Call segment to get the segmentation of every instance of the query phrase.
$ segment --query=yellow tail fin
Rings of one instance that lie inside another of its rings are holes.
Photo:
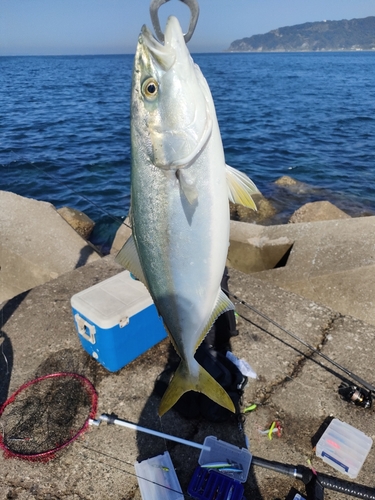
[[[191,377],[188,371],[185,363],[181,361],[161,401],[159,409],[159,415],[161,416],[169,410],[179,399],[183,394],[191,390],[202,393],[218,404],[226,408],[235,414],[235,407],[230,397],[220,384],[205,370],[199,365],[199,374],[197,379]]]

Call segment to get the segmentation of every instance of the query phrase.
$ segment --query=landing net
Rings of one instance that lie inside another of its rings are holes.
[[[56,453],[67,446],[81,435],[88,428],[89,420],[95,418],[97,410],[97,394],[94,387],[88,379],[80,375],[73,373],[60,372],[42,376],[24,384],[0,407],[0,446],[4,451],[5,457],[13,457],[33,461],[47,461],[55,457]]]

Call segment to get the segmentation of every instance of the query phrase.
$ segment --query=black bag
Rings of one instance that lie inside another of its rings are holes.
[[[240,406],[243,390],[247,382],[247,377],[244,377],[237,367],[222,353],[206,346],[204,342],[197,351],[195,357],[199,363],[226,391],[233,402],[237,413],[240,413]],[[174,409],[187,418],[196,418],[200,416],[214,422],[222,422],[230,418],[233,414],[227,409],[219,405],[203,394],[191,391],[182,396],[179,401],[175,404]]]
[[[240,371],[223,353],[209,346],[207,342],[203,342],[196,352],[195,357],[198,362],[226,391],[233,402],[238,415],[240,412],[240,406],[244,388],[247,382],[247,378]],[[193,391],[189,391],[182,396],[173,407],[178,413],[188,419],[202,417],[214,422],[223,422],[230,418],[233,414],[227,409],[219,405],[203,394]],[[179,363],[169,366],[159,377],[155,384],[155,393],[162,397],[168,386],[169,381]]]

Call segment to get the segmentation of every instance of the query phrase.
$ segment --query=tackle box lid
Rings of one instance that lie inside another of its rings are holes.
[[[124,271],[110,278],[88,288],[76,294],[71,297],[71,305],[73,309],[103,329],[111,328],[124,320],[133,316],[153,304],[152,298],[143,283],[133,278],[128,271]]]
[[[207,467],[207,464],[218,462],[228,462],[232,463],[234,467],[237,467],[241,470],[238,472],[233,472],[229,470],[221,469],[220,473],[237,480],[241,482],[246,482],[248,475],[252,459],[252,455],[247,449],[239,447],[218,439],[214,436],[207,436],[204,441],[205,448],[201,451],[198,462],[200,466]]]
[[[373,442],[372,438],[368,436],[358,429],[338,419],[334,418],[325,431],[318,442],[316,448],[316,455],[337,470],[353,479],[356,478],[372,446]]]
[[[141,494],[143,500],[184,500],[184,496],[169,453],[167,450],[163,455],[159,455],[143,461],[134,463]]]

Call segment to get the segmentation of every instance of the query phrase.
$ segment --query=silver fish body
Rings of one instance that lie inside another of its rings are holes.
[[[173,343],[181,359],[181,363],[161,403],[159,413],[163,415],[188,389],[203,392],[216,402],[234,411],[233,403],[221,386],[196,362],[194,354],[218,315],[234,306],[220,289],[229,243],[229,211],[227,178],[228,170],[226,166],[220,133],[210,89],[198,66],[193,61],[186,46],[180,26],[176,18],[170,17],[167,23],[164,46],[157,42],[147,28],[143,27],[139,40],[135,57],[132,88],[131,121],[132,161],[131,212],[133,235],[118,256],[118,260],[133,272],[146,284]]]

